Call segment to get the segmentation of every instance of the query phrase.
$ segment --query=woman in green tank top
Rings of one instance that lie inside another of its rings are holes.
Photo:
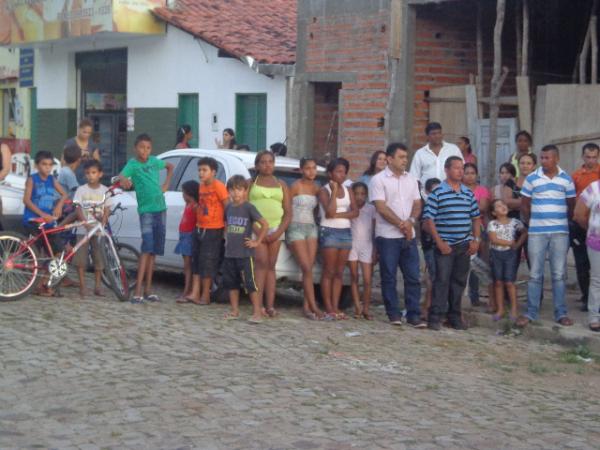
[[[269,151],[261,151],[256,156],[255,161],[256,179],[252,182],[249,192],[249,202],[254,205],[269,224],[269,232],[261,244],[255,250],[256,266],[256,280],[259,296],[265,308],[266,315],[273,317],[277,314],[274,307],[275,303],[276,273],[275,268],[282,239],[291,219],[291,202],[287,186],[273,175],[275,159],[274,155]]]

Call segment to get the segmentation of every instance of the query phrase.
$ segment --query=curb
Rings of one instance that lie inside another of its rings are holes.
[[[554,343],[569,347],[586,346],[592,352],[596,354],[600,354],[600,334],[595,334],[586,328],[579,326],[564,327],[549,321],[543,320],[530,324],[524,328],[519,330],[519,335],[529,339]],[[463,310],[470,326],[476,326],[501,331],[505,329],[505,325],[508,326],[504,321],[494,322],[490,314],[469,310]]]

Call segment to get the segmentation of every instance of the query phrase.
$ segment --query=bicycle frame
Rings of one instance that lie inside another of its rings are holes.
[[[58,264],[69,263],[81,247],[88,244],[91,239],[99,232],[101,236],[109,237],[111,248],[116,254],[116,249],[112,240],[111,235],[107,231],[102,223],[93,217],[86,221],[78,221],[62,226],[57,226],[50,229],[46,229],[47,223],[41,223],[37,229],[41,232],[36,236],[34,236],[26,241],[21,243],[21,248],[11,256],[11,259],[18,257],[28,248],[36,244],[40,239],[43,240],[44,250],[49,254],[48,259],[52,260],[54,257],[54,252],[49,240],[48,236],[59,233],[78,227],[86,225],[94,225],[74,247],[66,254],[63,252],[58,259]],[[96,205],[91,208],[94,212],[98,206],[104,207],[108,194],[114,195],[114,190],[118,185],[118,183],[110,187],[106,193],[105,198],[101,205]],[[34,268],[40,270],[44,271],[46,268],[38,263]],[[13,268],[31,268],[18,264],[14,264]],[[45,260],[45,258],[40,258],[40,260]]]

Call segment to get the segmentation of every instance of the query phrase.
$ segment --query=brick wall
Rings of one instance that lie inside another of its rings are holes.
[[[374,13],[357,15],[350,14],[312,18],[307,29],[306,72],[329,72],[356,73],[356,82],[343,82],[340,91],[340,118],[338,144],[340,154],[351,161],[351,177],[356,177],[366,169],[371,153],[383,147],[385,142],[385,135],[379,119],[385,116],[386,101],[389,91],[386,53],[389,39],[388,32],[389,15],[386,10]],[[318,85],[316,85],[315,117],[329,117],[329,121],[315,129],[315,145],[323,132],[323,125],[329,129],[331,115],[319,101],[318,92]],[[321,147],[316,146],[315,151],[319,152]]]
[[[426,100],[427,93],[431,88],[469,84],[471,74],[474,78],[477,72],[476,35],[476,8],[457,7],[455,3],[450,3],[417,7],[414,78],[414,115],[412,135],[412,145],[415,150],[425,144],[424,130],[429,118],[429,104]],[[494,4],[490,9],[485,11],[483,27],[484,57],[484,95],[489,95],[489,85],[493,63],[492,34],[495,18]],[[510,24],[505,24],[503,62],[512,70],[503,88],[502,95],[517,95],[514,77],[514,42],[512,41],[513,29]],[[501,107],[501,116],[516,117],[516,112],[514,107]]]

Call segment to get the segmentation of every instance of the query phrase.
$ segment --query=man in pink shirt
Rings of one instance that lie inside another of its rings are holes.
[[[391,143],[386,150],[388,167],[372,178],[370,185],[370,199],[375,205],[377,211],[375,232],[376,238],[375,242],[378,251],[382,285],[382,293],[388,318],[393,326],[402,324],[396,285],[397,268],[400,267],[404,280],[405,303],[407,311],[407,322],[417,328],[425,328],[425,323],[420,320],[420,297],[421,291],[420,280],[419,257],[414,226],[420,215],[422,206],[418,183],[416,178],[406,171],[408,164],[408,152],[405,145],[398,143]]]

